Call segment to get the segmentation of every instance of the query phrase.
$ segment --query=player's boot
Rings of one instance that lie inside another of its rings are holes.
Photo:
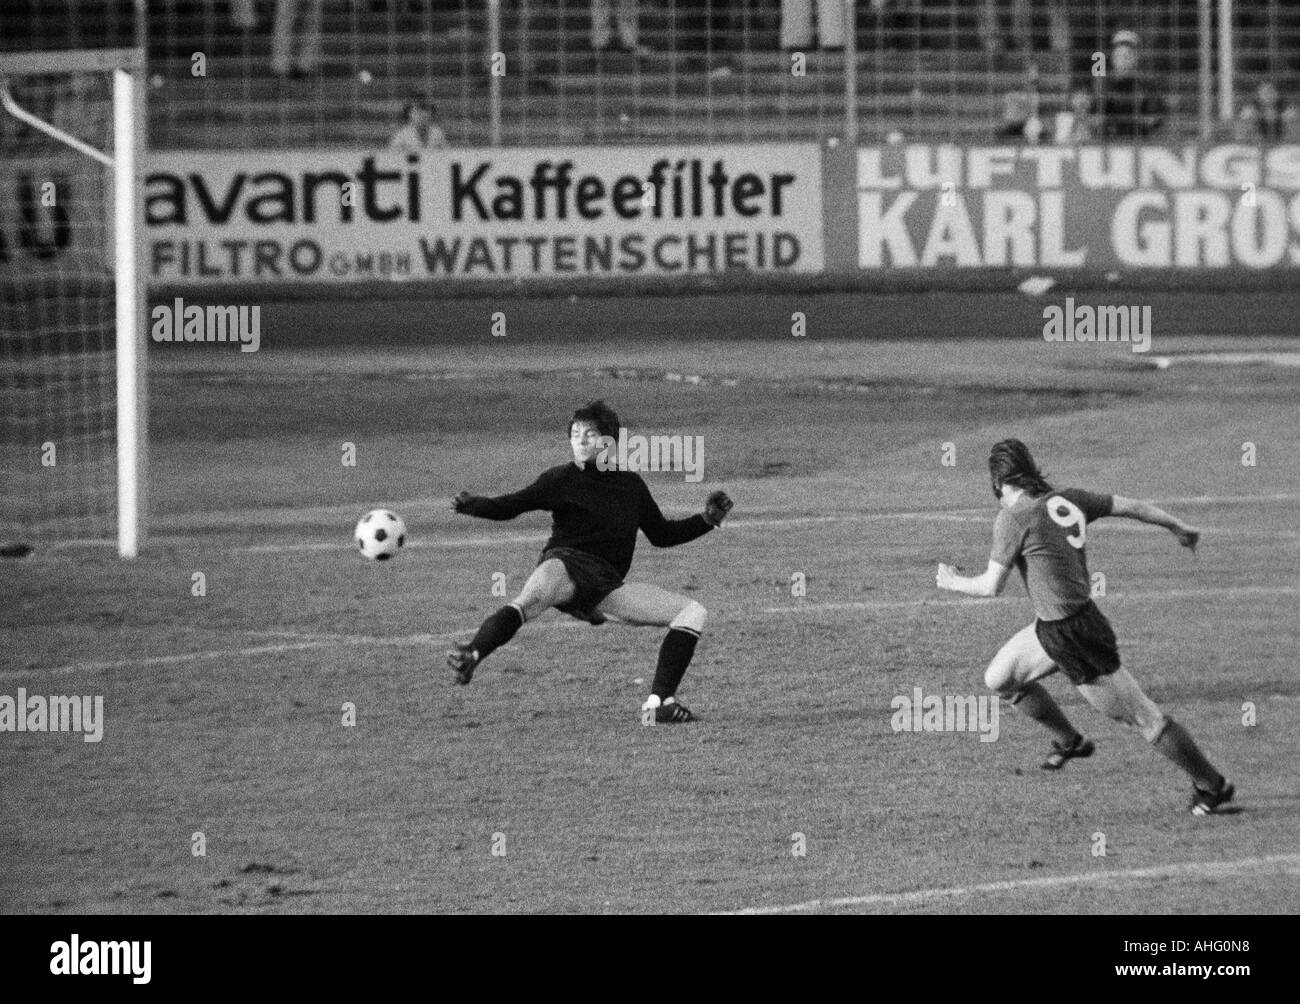
[[[697,720],[691,711],[674,697],[669,697],[660,704],[655,710],[655,723],[685,723]]]
[[[447,654],[447,664],[453,670],[455,683],[459,685],[466,685],[470,683],[479,660],[477,653],[467,644],[458,644]]]
[[[1235,794],[1235,787],[1222,777],[1218,790],[1214,792],[1206,792],[1194,787],[1194,793],[1190,806],[1191,814],[1198,816],[1206,816],[1217,813],[1221,806],[1231,801]]]
[[[1055,771],[1060,769],[1072,758],[1088,758],[1095,750],[1095,744],[1079,734],[1073,744],[1067,746],[1055,741],[1052,742],[1053,750],[1040,765],[1042,769]]]

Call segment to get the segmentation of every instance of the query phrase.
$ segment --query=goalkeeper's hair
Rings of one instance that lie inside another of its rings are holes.
[[[1000,498],[1002,485],[1009,485],[1023,490],[1033,497],[1051,492],[1053,488],[1044,477],[1024,443],[1016,439],[1006,439],[994,445],[989,456],[989,468],[994,494]]]
[[[594,427],[601,435],[617,439],[621,425],[618,415],[602,400],[595,400],[574,411],[568,427],[570,434],[575,423],[582,422]]]

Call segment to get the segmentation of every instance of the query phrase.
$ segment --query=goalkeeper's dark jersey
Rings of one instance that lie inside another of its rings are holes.
[[[631,566],[638,528],[655,547],[670,547],[696,539],[713,528],[701,515],[672,520],[664,517],[639,473],[615,470],[600,471],[593,461],[582,468],[571,462],[544,471],[533,484],[517,492],[493,498],[473,497],[461,506],[462,513],[494,520],[507,520],[530,511],[550,511],[553,515],[552,536],[545,547],[568,547],[601,557],[625,577]]]

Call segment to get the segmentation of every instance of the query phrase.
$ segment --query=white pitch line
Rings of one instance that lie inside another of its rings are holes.
[[[986,522],[991,518],[987,515],[974,515],[980,510],[969,510],[970,516],[952,512],[931,511],[829,515],[817,517],[797,517],[762,519],[744,519],[726,522],[725,529],[731,532],[760,527],[809,525],[911,519],[947,522]],[[448,537],[432,541],[414,540],[404,546],[408,549],[471,547],[487,547],[512,544],[545,542],[550,535],[547,531],[532,534],[500,535],[481,537]],[[239,553],[282,553],[306,551],[348,551],[353,549],[349,543],[313,542],[237,546],[226,550]]]
[[[424,633],[385,637],[332,634],[254,631],[247,633],[302,639],[273,644],[97,662],[76,663],[47,669],[32,668],[0,671],[0,679],[24,676],[90,672],[217,659],[234,659],[339,646],[403,647],[442,644],[467,633],[466,629],[458,632],[435,634]],[[755,614],[800,614],[847,610],[868,610],[924,607],[969,609],[991,601],[924,599],[885,601],[862,601],[765,608],[754,612],[742,610],[730,612],[735,620],[743,620]],[[1258,587],[1244,586],[1214,589],[1178,590],[1144,593],[1114,593],[1108,599],[1147,600],[1158,601],[1200,597],[1223,598],[1262,595],[1300,595],[1300,587]],[[536,623],[529,629],[532,634],[539,629],[577,629],[591,627],[586,622],[575,619],[554,617]],[[1001,596],[993,599],[1002,602],[1024,602],[1022,596]]]
[[[1266,364],[1285,367],[1293,367],[1300,366],[1300,353],[1281,351],[1271,352],[1232,352],[1175,354],[1154,357],[1146,364],[1158,368],[1166,368],[1174,363],[1195,363],[1225,365],[1251,365]]]
[[[994,507],[985,508],[909,511],[879,513],[835,514],[822,516],[739,519],[727,521],[725,528],[733,532],[752,528],[916,519],[944,522],[990,522],[995,514]],[[550,536],[547,532],[539,531],[535,533],[470,537],[448,537],[430,541],[413,540],[405,546],[410,549],[472,547],[490,547],[514,544],[543,542]],[[218,548],[224,553],[342,552],[353,550],[351,543],[331,541],[241,545]],[[1267,495],[1190,496],[1157,500],[1169,505],[1201,505],[1300,501],[1300,494],[1279,493]],[[51,551],[68,550],[91,546],[104,547],[116,546],[112,539],[82,538],[44,545]],[[187,537],[153,537],[150,542],[164,546],[202,546],[199,542]],[[1218,533],[1238,533],[1243,531],[1222,530]],[[1115,524],[1127,528],[1125,523]]]
[[[1029,890],[1176,878],[1212,879],[1237,878],[1256,873],[1263,875],[1279,874],[1300,875],[1300,854],[1290,853],[1220,862],[1203,862],[1172,864],[1117,870],[1101,870],[1092,872],[999,881],[965,886],[943,887],[891,893],[883,893],[809,901],[781,906],[753,907],[721,912],[726,915],[767,915],[797,913],[848,907],[902,907],[926,904],[935,900]]]
[[[403,546],[405,550],[431,548],[480,547],[545,541],[550,535],[545,532],[485,537],[461,538],[450,537],[433,541],[413,540]],[[342,553],[356,550],[352,543],[318,541],[287,544],[269,544],[238,546],[224,550],[235,553],[281,553],[311,551],[330,551]]]
[[[420,634],[392,638],[340,635],[323,637],[310,635],[304,636],[310,640],[237,648],[207,650],[161,656],[151,656],[109,661],[77,663],[44,670],[33,668],[0,672],[0,679],[37,674],[49,675],[163,665],[215,659],[231,659],[307,650],[338,645],[396,646],[441,643],[453,638],[451,634],[440,635]]]
[[[1255,495],[1194,496],[1176,497],[1159,500],[1166,504],[1190,505],[1199,504],[1220,504],[1242,502],[1277,502],[1300,501],[1300,495],[1289,493],[1276,493],[1278,494]]]
[[[809,525],[886,520],[902,520],[913,519],[946,522],[988,522],[992,517],[992,513],[977,509],[950,511],[923,511],[888,513],[840,514],[814,517],[784,517],[765,519],[742,519],[724,524],[724,529],[733,530],[755,527]]]
[[[161,656],[68,664],[48,669],[31,668],[0,671],[0,679],[38,675],[56,675],[85,672],[91,672],[208,660],[229,660],[338,646],[415,647],[446,644],[455,638],[469,635],[468,627],[459,631],[439,634],[421,633],[386,637],[283,631],[251,631],[246,634],[299,639],[280,643],[224,649],[215,649]],[[588,622],[566,617],[553,617],[530,626],[530,634],[540,630],[566,630],[592,627]]]
[[[817,604],[805,604],[765,608],[760,611],[764,614],[796,614],[826,611],[891,609],[918,607],[970,608],[974,603],[987,604],[992,600],[1004,602],[1013,601],[1024,602],[1024,596],[1011,595],[991,598],[956,600],[926,598],[890,601],[858,601]],[[1230,598],[1263,595],[1300,595],[1300,587],[1280,586],[1239,586],[1210,589],[1181,589],[1139,593],[1119,592],[1106,595],[1106,600],[1167,600],[1189,598]]]

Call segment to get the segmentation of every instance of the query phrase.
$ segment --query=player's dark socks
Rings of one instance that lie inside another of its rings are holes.
[[[661,646],[651,692],[662,700],[674,695],[683,677],[693,655],[699,636],[692,630],[681,628],[673,628],[668,631]]]
[[[1049,730],[1063,746],[1073,746],[1081,736],[1064,714],[1055,700],[1041,684],[1034,682],[1022,687],[1012,699],[1012,703],[1017,709]]]
[[[524,623],[524,618],[518,608],[507,604],[489,616],[482,624],[470,644],[470,648],[477,652],[480,661],[484,659],[497,648],[507,643]]]
[[[1167,719],[1167,725],[1153,743],[1154,747],[1175,764],[1189,774],[1199,789],[1208,792],[1217,792],[1223,781],[1223,777],[1208,761],[1185,728],[1171,719]]]

